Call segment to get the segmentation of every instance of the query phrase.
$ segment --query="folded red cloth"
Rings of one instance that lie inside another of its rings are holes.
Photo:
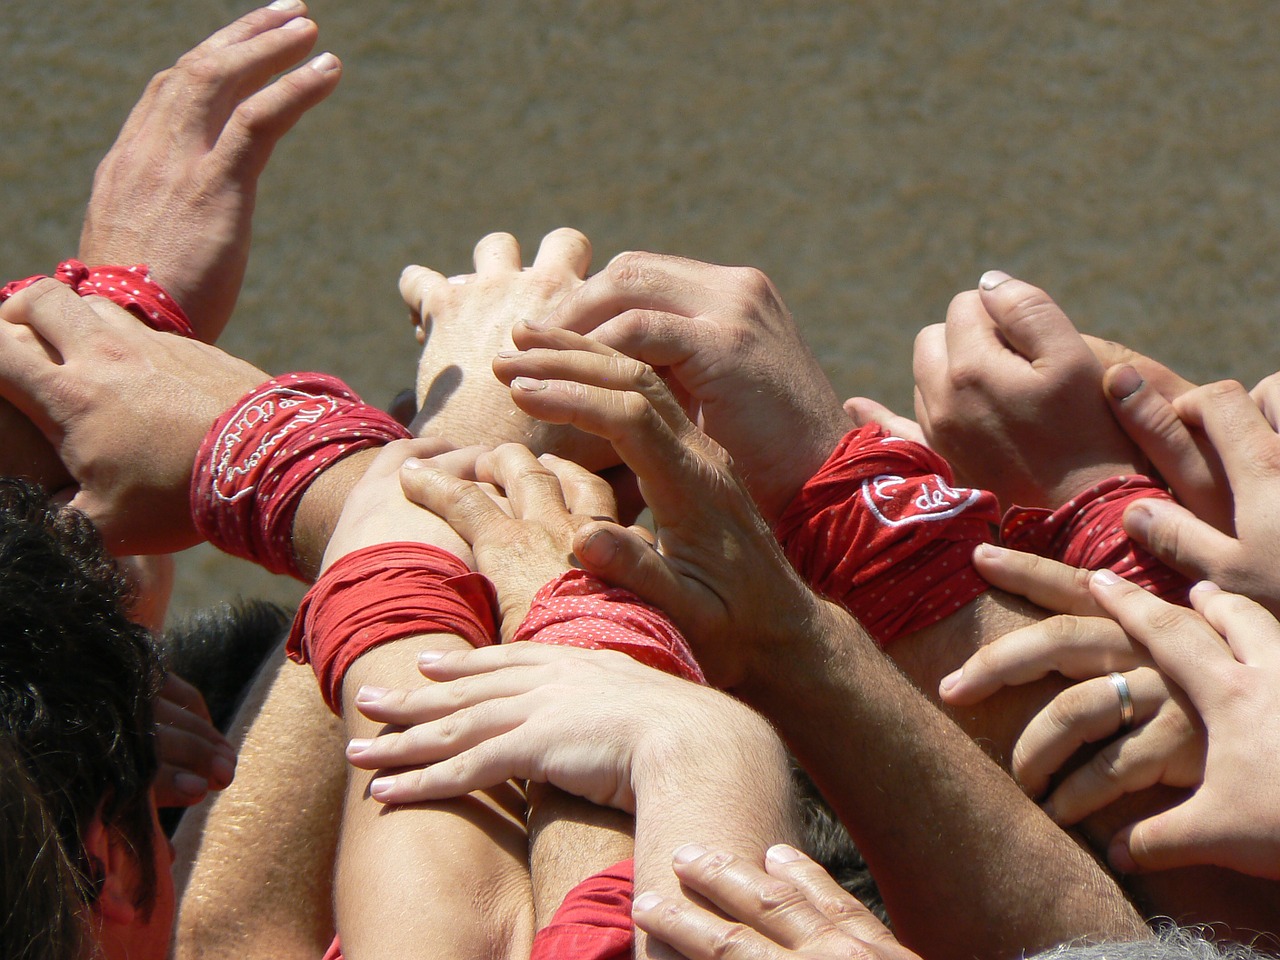
[[[920,444],[895,437],[874,423],[851,431],[788,506],[774,529],[790,561],[817,592],[846,606],[881,645],[935,623],[969,603],[990,587],[971,566],[974,546],[992,540],[992,525],[1000,520],[996,498],[989,492],[952,486],[953,473],[944,459]]]
[[[341,715],[341,690],[346,673],[359,657],[380,644],[407,637],[435,633],[456,634],[477,647],[493,644],[496,636],[496,598],[491,582],[448,551],[430,545],[408,541],[379,544],[356,550],[335,562],[307,592],[294,618],[286,650],[292,661],[311,664],[326,703],[335,714]]]
[[[548,925],[536,934],[529,960],[625,960],[630,959],[634,930],[631,914],[633,895],[633,859],[628,859],[589,877],[570,891]]]
[[[78,260],[68,259],[58,265],[54,278],[74,289],[81,297],[101,296],[128,310],[157,331],[173,333],[194,339],[194,330],[184,311],[151,276],[145,263],[132,266],[99,266],[91,269]],[[36,275],[25,279],[11,282],[0,288],[0,303],[39,280],[46,279],[46,275]]]
[[[389,415],[362,402],[354,392],[337,378],[315,373],[295,373],[277,377],[252,390],[217,420],[202,442],[191,484],[191,509],[197,531],[216,546],[233,555],[249,559],[274,573],[286,573],[303,580],[292,547],[292,528],[298,505],[313,480],[333,463],[356,452],[410,436],[407,430]]]
[[[1108,569],[1170,602],[1186,605],[1191,582],[1131,540],[1122,527],[1123,514],[1128,505],[1140,499],[1151,498],[1172,501],[1171,495],[1152,478],[1139,475],[1111,477],[1084,491],[1053,511],[1042,508],[1011,507],[1006,513],[1001,528],[1003,544],[1011,548],[1051,558],[1075,567],[1093,570]]]

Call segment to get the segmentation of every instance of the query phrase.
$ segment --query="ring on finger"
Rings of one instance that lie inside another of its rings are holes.
[[[1121,730],[1126,731],[1132,729],[1134,720],[1134,706],[1131,691],[1127,680],[1120,672],[1110,672],[1107,677],[1118,695],[1121,724]]]

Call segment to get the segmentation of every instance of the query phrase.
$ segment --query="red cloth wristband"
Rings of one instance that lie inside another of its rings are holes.
[[[305,596],[295,616],[285,650],[294,662],[311,664],[326,703],[335,714],[341,715],[341,685],[350,666],[368,650],[389,641],[422,634],[441,633],[458,635],[477,647],[493,644],[496,633],[495,594],[489,579],[471,571],[459,558],[440,548],[417,542],[395,542],[364,547],[340,558],[319,578]]]
[[[892,436],[875,424],[852,430],[788,506],[776,526],[776,533],[790,561],[817,592],[846,606],[881,645],[944,619],[990,588],[971,566],[974,546],[991,540],[991,525],[1000,520],[996,498],[990,492],[950,486],[953,476],[947,461],[920,444]]]
[[[529,960],[627,960],[631,957],[634,928],[631,916],[634,880],[634,862],[629,858],[587,878],[569,892],[548,925],[535,935]]]
[[[286,573],[303,580],[292,549],[292,528],[299,502],[315,477],[335,462],[358,451],[411,436],[406,429],[387,414],[362,402],[341,380],[322,374],[287,374],[255,388],[215,422],[201,445],[191,483],[191,509],[197,532],[225,552],[254,561],[274,573]]]
[[[195,332],[184,311],[151,276],[145,263],[132,266],[100,266],[91,269],[78,260],[68,259],[58,265],[54,278],[74,289],[80,297],[101,296],[124,308],[155,330],[195,338]],[[46,275],[36,275],[25,279],[11,282],[0,288],[0,303],[39,280],[46,279]]]
[[[513,641],[526,641],[583,648],[617,650],[648,666],[691,681],[705,684],[706,680],[687,642],[665,614],[624,589],[609,586],[583,570],[569,570],[541,588],[535,596],[528,613],[513,637]]]
[[[1042,508],[1011,507],[1006,513],[1001,526],[1002,541],[1007,547],[1051,558],[1072,566],[1091,570],[1108,569],[1170,602],[1187,605],[1190,581],[1132,541],[1123,529],[1122,519],[1126,507],[1137,499],[1152,498],[1173,501],[1171,495],[1153,479],[1145,476],[1131,475],[1110,478],[1088,489],[1053,511]]]

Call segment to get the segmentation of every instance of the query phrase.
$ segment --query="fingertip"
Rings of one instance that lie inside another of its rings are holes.
[[[782,865],[809,859],[799,850],[788,844],[782,843],[773,845],[766,850],[765,858],[767,862]]]
[[[1117,836],[1109,846],[1107,856],[1109,864],[1118,872],[1127,874],[1137,872],[1138,865],[1133,857],[1130,849],[1128,836]]]
[[[599,570],[608,568],[616,557],[620,548],[619,540],[609,528],[585,526],[579,533],[580,541],[575,546],[575,554],[582,563],[591,569]]]
[[[1104,387],[1109,397],[1118,402],[1122,403],[1135,395],[1146,383],[1136,368],[1128,364],[1119,364],[1107,369],[1104,374]]]
[[[945,676],[939,682],[939,694],[945,701],[963,678],[963,668],[960,668]]]
[[[172,783],[175,790],[183,796],[197,800],[203,797],[209,792],[210,784],[208,780],[190,771],[179,771],[172,777]]]
[[[990,291],[1014,278],[1010,274],[1000,270],[988,270],[982,274],[979,280],[979,288],[984,291]]]
[[[663,898],[658,894],[650,891],[646,891],[634,898],[633,905],[633,912],[647,912],[656,908],[663,902]]]
[[[325,51],[310,61],[308,65],[311,69],[323,75],[333,74],[341,71],[342,63],[332,52]]]

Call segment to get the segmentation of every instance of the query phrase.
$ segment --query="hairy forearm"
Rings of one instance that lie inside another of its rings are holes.
[[[784,681],[767,680],[750,691],[750,701],[777,722],[783,737],[830,801],[861,850],[877,880],[901,940],[928,957],[1014,956],[1076,937],[1134,937],[1144,933],[1141,920],[1107,872],[1044,815],[964,732],[924,698],[847,616],[830,608],[811,653],[802,664],[792,663]]]

